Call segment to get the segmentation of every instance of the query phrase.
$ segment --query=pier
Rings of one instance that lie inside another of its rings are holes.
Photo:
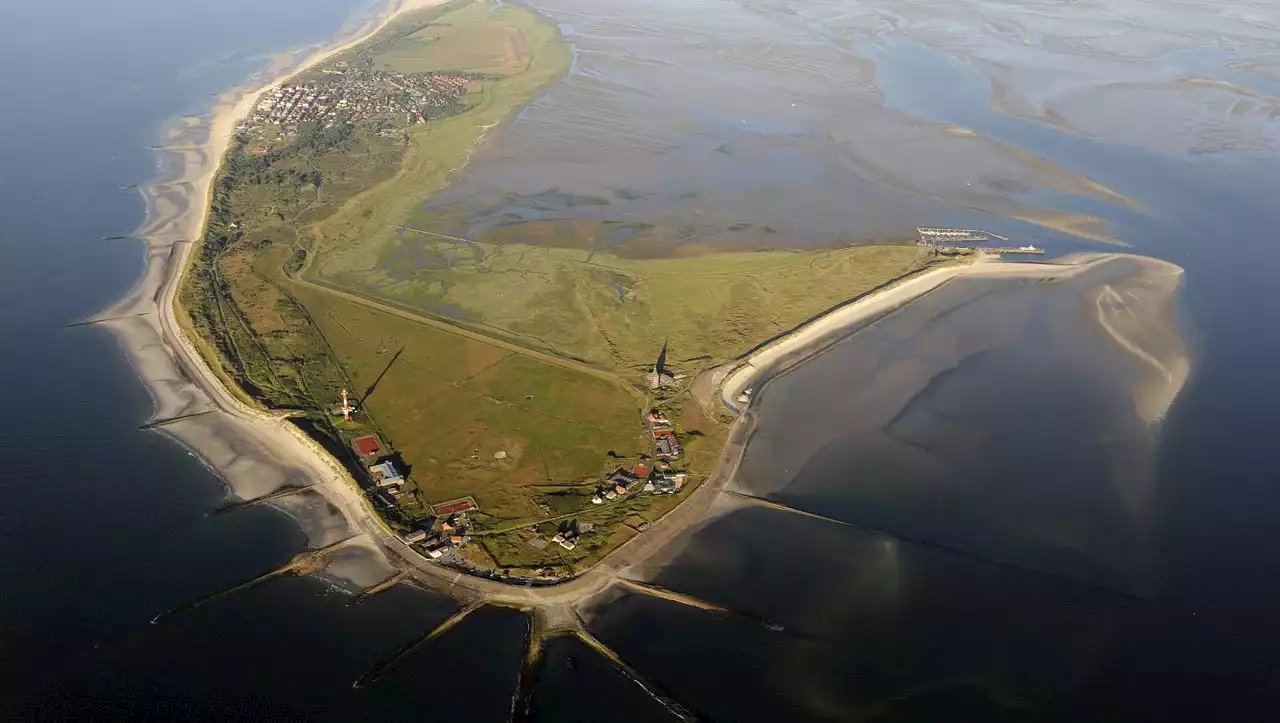
[[[212,409],[185,414],[149,422],[138,427],[139,432],[159,428],[179,422],[207,415],[217,411]]]
[[[410,642],[395,652],[388,658],[376,664],[372,668],[353,683],[353,688],[362,688],[384,677],[389,673],[399,664],[410,657],[455,626],[483,605],[483,601],[475,601],[463,607],[420,637]]]

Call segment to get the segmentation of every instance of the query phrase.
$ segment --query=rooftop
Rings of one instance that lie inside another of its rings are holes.
[[[375,456],[381,454],[385,451],[380,440],[374,435],[369,435],[356,438],[352,441],[352,445],[359,456]]]

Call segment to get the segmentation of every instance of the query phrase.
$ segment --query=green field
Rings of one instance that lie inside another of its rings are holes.
[[[463,325],[517,337],[530,344],[615,370],[631,369],[652,362],[665,339],[675,358],[721,362],[843,301],[918,268],[915,246],[864,246],[814,252],[772,251],[704,254],[685,258],[633,259],[575,249],[506,244],[463,243],[409,231],[391,241],[374,269],[320,277],[323,281],[358,294],[373,295],[405,307],[447,317]]]
[[[488,515],[502,520],[547,518],[528,486],[594,479],[607,466],[609,450],[630,458],[642,451],[640,409],[629,393],[613,384],[339,299],[319,291],[298,287],[294,292],[309,310],[351,379],[387,443],[401,453],[410,468],[410,477],[431,503],[472,495]]]
[[[476,3],[468,5],[441,18],[438,22],[397,39],[394,45],[372,55],[376,64],[403,72],[463,71],[506,76],[516,75],[527,70],[530,62],[529,41],[525,33],[530,32],[536,44],[546,38],[545,29],[530,24],[528,13],[518,8],[505,5],[493,8],[487,4]]]

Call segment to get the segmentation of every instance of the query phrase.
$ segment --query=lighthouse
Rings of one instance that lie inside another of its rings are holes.
[[[351,418],[350,416],[354,409],[349,403],[347,390],[343,389],[341,393],[342,395],[342,403],[341,410],[345,421],[349,422]]]

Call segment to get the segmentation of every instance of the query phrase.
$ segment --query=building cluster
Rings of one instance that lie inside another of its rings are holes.
[[[644,462],[640,462],[629,470],[621,467],[614,470],[604,477],[603,482],[590,499],[591,504],[602,504],[620,499],[641,491],[656,494],[673,494],[680,490],[688,476],[686,472],[667,469],[666,463],[659,463],[659,467],[652,469]]]
[[[387,508],[397,508],[401,503],[413,499],[406,493],[406,479],[393,460],[388,456],[384,445],[376,435],[366,435],[352,440],[351,446],[361,461],[373,482],[374,499]]]
[[[476,85],[477,81],[463,74],[455,73],[410,75],[384,70],[361,71],[349,69],[342,71],[333,71],[323,80],[283,85],[265,94],[248,120],[248,126],[274,125],[293,132],[304,122],[315,121],[327,126],[339,121],[357,122],[378,117],[399,117],[410,123],[424,123],[427,119],[441,115],[441,110],[456,105],[462,96]]]
[[[640,488],[640,484],[647,479],[650,474],[650,468],[641,461],[630,470],[620,467],[606,475],[601,486],[597,490],[591,499],[591,504],[601,504],[607,501],[613,501],[627,496],[632,492]]]
[[[409,545],[418,547],[434,560],[456,562],[455,551],[464,546],[468,541],[469,520],[465,514],[457,514],[444,519],[436,517],[430,518],[416,528],[399,536],[400,540]]]
[[[643,491],[655,494],[674,494],[681,489],[687,477],[687,472],[676,472],[658,471],[644,484]]]
[[[594,524],[588,523],[579,524],[575,521],[563,526],[551,540],[567,550],[571,550],[575,549],[581,536],[593,532],[595,528]]]
[[[464,546],[468,540],[467,532],[469,528],[468,513],[478,511],[479,507],[472,498],[468,497],[432,506],[432,515],[408,532],[398,535],[402,542],[419,548],[434,559],[440,560],[457,548]],[[374,499],[387,508],[395,508],[407,498],[405,477],[392,457],[387,456],[384,445],[376,435],[366,435],[352,440],[351,446],[360,458],[372,481]]]
[[[684,453],[679,440],[668,418],[659,409],[653,409],[646,417],[646,421],[649,431],[654,442],[654,453],[657,458],[663,460],[673,460],[678,458]]]

